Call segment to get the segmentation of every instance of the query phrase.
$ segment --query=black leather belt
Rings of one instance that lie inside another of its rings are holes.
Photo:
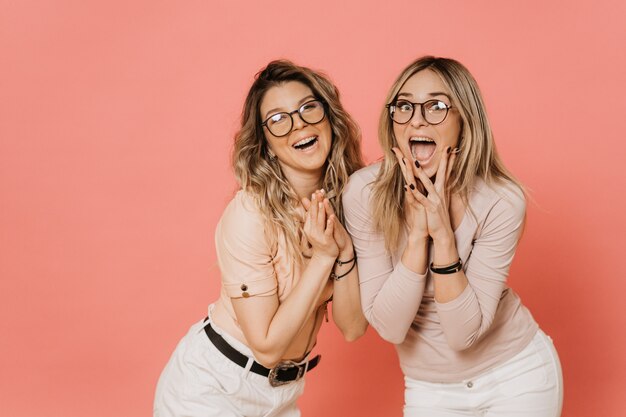
[[[318,355],[309,361],[303,364],[298,364],[292,361],[285,361],[281,362],[271,369],[265,367],[258,362],[254,361],[250,369],[250,371],[263,376],[268,377],[269,381],[272,386],[279,386],[294,381],[298,380],[307,372],[315,368],[319,362],[322,356]],[[210,340],[221,353],[238,365],[245,368],[248,362],[249,357],[240,352],[226,342],[226,340],[213,329],[210,323],[207,323],[204,328],[207,335]]]

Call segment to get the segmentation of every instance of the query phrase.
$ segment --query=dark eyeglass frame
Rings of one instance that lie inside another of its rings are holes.
[[[276,137],[283,137],[289,135],[293,129],[294,123],[293,114],[298,113],[301,120],[307,124],[315,125],[323,121],[326,117],[327,108],[326,107],[326,103],[322,100],[318,99],[314,99],[308,101],[304,103],[297,109],[291,112],[280,112],[272,114],[261,123],[261,127],[262,126],[266,127],[271,134]],[[285,114],[289,116],[291,124],[289,129],[286,134],[278,135],[274,134],[270,128],[268,124],[269,120],[279,114]],[[310,122],[305,119],[302,114],[304,107],[315,102],[320,103],[322,108],[323,114],[321,119],[315,122]]]
[[[443,123],[446,119],[450,109],[454,107],[454,106],[446,104],[446,103],[439,99],[433,99],[420,103],[412,102],[408,100],[404,99],[396,99],[390,103],[385,106],[388,110],[389,117],[394,123],[402,125],[406,124],[410,122],[414,116],[416,106],[419,106],[422,117],[428,124],[433,125],[437,125]],[[426,115],[425,104],[434,102],[441,103],[445,106],[446,112],[442,120],[436,123],[431,123],[428,119]],[[397,107],[397,101],[405,102],[411,104],[412,108],[411,114],[407,121],[403,123],[394,120],[393,115],[392,107]]]

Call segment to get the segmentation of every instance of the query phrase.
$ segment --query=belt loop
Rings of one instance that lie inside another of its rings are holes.
[[[243,373],[244,378],[247,378],[252,366],[254,363],[255,362],[253,358],[249,358],[244,369],[244,375]]]
[[[205,317],[202,321],[202,325],[198,327],[197,333],[205,332],[205,328],[209,323],[209,317]]]

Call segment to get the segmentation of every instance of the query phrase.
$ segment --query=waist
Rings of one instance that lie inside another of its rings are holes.
[[[309,371],[315,368],[321,359],[320,355],[316,356],[309,361],[298,363],[291,361],[282,361],[272,368],[267,368],[255,361],[253,357],[245,355],[227,342],[223,335],[219,334],[211,324],[208,316],[204,321],[204,330],[211,343],[227,358],[239,366],[259,375],[266,377],[271,386],[275,387],[299,380]]]

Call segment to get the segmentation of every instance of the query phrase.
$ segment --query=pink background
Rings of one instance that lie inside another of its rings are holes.
[[[387,90],[397,73],[414,58],[427,53],[458,58],[470,68],[483,88],[501,156],[532,192],[527,228],[509,280],[560,351],[565,381],[564,416],[622,416],[626,411],[626,331],[624,250],[626,65],[626,3],[622,0],[549,2],[423,1],[268,2],[196,1],[1,1],[0,13],[0,416],[149,416],[156,379],[174,347],[191,323],[201,318],[220,288],[212,232],[236,185],[228,161],[241,106],[256,71],[273,58],[285,57],[327,72],[341,89],[345,105],[362,126],[365,158],[371,162],[381,156],[376,137],[377,118]],[[321,367],[310,374],[301,404],[304,416],[401,417],[403,383],[393,347],[381,341],[373,330],[354,344],[344,344],[334,326],[323,326],[318,346],[324,357]]]

